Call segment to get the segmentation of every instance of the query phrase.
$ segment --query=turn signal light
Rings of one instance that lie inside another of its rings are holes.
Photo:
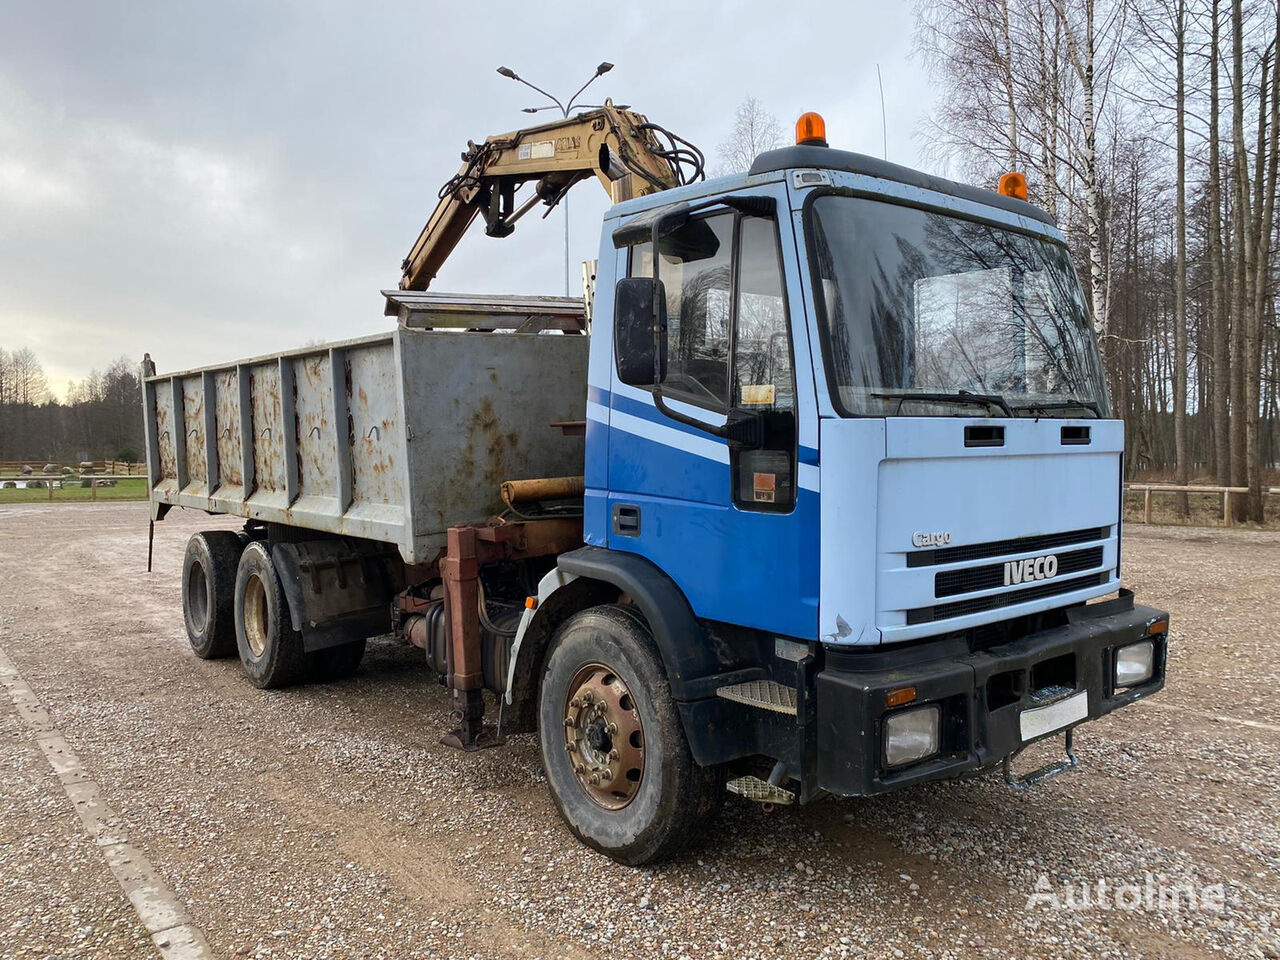
[[[796,145],[828,146],[826,135],[825,122],[822,116],[815,112],[806,112],[799,117],[796,124]]]
[[[1168,633],[1168,619],[1159,619],[1149,624],[1146,630],[1146,635],[1151,636]]]
[[[1008,172],[1001,176],[998,183],[998,193],[1007,196],[1026,201],[1028,197],[1027,181],[1024,174],[1019,172]]]
[[[537,606],[537,598],[534,596],[526,596],[525,608],[531,610],[535,609]]]
[[[890,708],[907,704],[912,702],[916,699],[917,691],[915,686],[909,686],[891,691],[886,695],[886,706]]]

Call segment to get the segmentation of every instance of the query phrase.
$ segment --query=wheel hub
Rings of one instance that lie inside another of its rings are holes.
[[[208,625],[209,613],[211,605],[209,583],[202,564],[196,560],[191,563],[187,584],[188,608],[195,624],[201,632],[206,629]]]
[[[265,587],[260,578],[255,575],[250,577],[246,585],[243,602],[243,624],[247,643],[254,657],[259,658],[263,656],[267,645],[268,623],[268,611]]]
[[[601,664],[589,664],[578,671],[570,685],[564,711],[565,747],[579,784],[593,801],[607,809],[616,810],[626,806],[638,791],[644,773],[644,735],[639,712],[625,682],[609,668]]]

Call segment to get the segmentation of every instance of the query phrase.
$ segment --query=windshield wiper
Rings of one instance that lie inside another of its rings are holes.
[[[963,389],[952,393],[944,392],[923,393],[908,391],[876,392],[869,394],[873,397],[885,399],[897,399],[899,403],[895,411],[895,415],[901,411],[902,404],[908,400],[927,402],[939,402],[966,403],[998,408],[1009,418],[1015,418],[1015,413],[1003,396],[992,394],[978,394]]]
[[[1072,400],[1068,401],[1058,401],[1017,405],[1013,409],[1017,411],[1031,411],[1035,410],[1046,412],[1053,410],[1060,410],[1078,408],[1084,409],[1093,413],[1095,417],[1101,419],[1103,415],[1100,404],[1089,400]]]

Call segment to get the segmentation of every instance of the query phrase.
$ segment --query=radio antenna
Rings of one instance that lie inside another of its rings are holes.
[[[887,162],[887,124],[885,108],[884,91],[880,66],[877,62],[876,67],[879,86],[882,118],[882,145],[883,157]]]

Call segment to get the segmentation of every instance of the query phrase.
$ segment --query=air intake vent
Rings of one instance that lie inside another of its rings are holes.
[[[987,565],[940,572],[935,575],[935,597],[945,597],[1005,586],[1005,563],[996,563]],[[1058,555],[1057,576],[1075,573],[1100,566],[1103,561],[1103,546],[1097,546]]]
[[[906,564],[909,568],[982,559],[992,557],[1021,553],[1036,553],[1076,544],[1106,539],[1110,532],[1110,527],[1099,527],[1066,532],[937,549],[915,551],[906,555]]]
[[[966,447],[1003,447],[1005,442],[1005,430],[1003,426],[985,425],[972,425],[964,427],[964,441]]]
[[[1011,591],[997,595],[957,601],[930,607],[918,608],[907,611],[907,625],[913,625],[934,622],[1027,602],[1107,583],[1110,577],[1109,570],[1101,573],[1064,580],[1053,580],[1036,587]]]

